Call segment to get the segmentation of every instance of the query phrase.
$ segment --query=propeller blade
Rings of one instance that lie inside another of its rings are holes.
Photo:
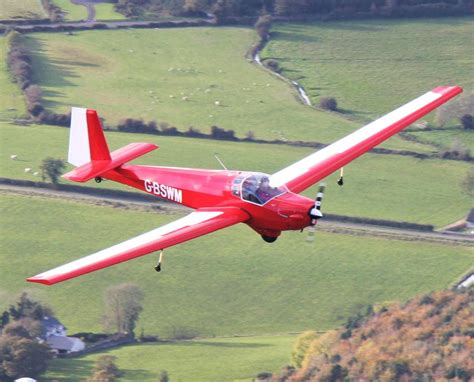
[[[321,207],[325,189],[326,185],[325,183],[321,183],[318,190],[315,200],[314,206],[309,213],[312,219],[312,224],[308,228],[308,234],[306,238],[306,242],[313,242],[314,240],[316,228],[315,227],[317,220],[323,217],[323,215],[321,211]]]

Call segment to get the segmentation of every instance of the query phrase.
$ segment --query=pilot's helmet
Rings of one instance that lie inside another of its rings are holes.
[[[247,178],[244,182],[244,187],[255,187],[257,186],[257,182],[255,178],[251,177],[249,178]]]
[[[268,177],[267,176],[263,176],[265,177],[262,177],[260,181],[260,185],[264,185],[262,184],[267,183],[269,184],[270,181]]]

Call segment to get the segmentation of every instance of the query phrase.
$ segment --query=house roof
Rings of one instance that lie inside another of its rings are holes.
[[[42,338],[45,338],[46,334],[51,331],[55,329],[61,329],[66,330],[66,329],[62,323],[57,319],[55,317],[45,316],[41,321],[42,332],[41,334]]]
[[[80,339],[71,337],[59,336],[49,336],[46,341],[49,346],[53,349],[70,351],[78,341],[82,342]]]

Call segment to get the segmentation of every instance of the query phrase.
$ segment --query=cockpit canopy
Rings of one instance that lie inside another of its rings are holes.
[[[242,200],[260,205],[263,205],[272,199],[289,191],[285,186],[273,187],[270,184],[270,176],[262,173],[253,173],[251,174],[246,174],[236,177],[233,182],[232,189],[233,196],[234,195],[241,198]]]

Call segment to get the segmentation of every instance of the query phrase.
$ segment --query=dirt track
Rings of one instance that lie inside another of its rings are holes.
[[[361,236],[369,236],[378,237],[389,240],[395,240],[429,242],[449,245],[474,246],[474,235],[450,233],[420,231],[412,229],[407,229],[395,228],[377,225],[344,222],[333,219],[323,220],[318,225],[316,231],[316,237],[318,231]],[[9,185],[5,184],[0,184],[0,194],[9,194],[48,198],[59,198],[62,200],[70,200],[79,202],[130,210],[139,210],[157,213],[185,213],[191,210],[183,206],[175,204],[158,199],[152,202],[146,201],[132,201],[118,197],[110,197],[84,194],[79,192],[62,191],[42,188]]]

